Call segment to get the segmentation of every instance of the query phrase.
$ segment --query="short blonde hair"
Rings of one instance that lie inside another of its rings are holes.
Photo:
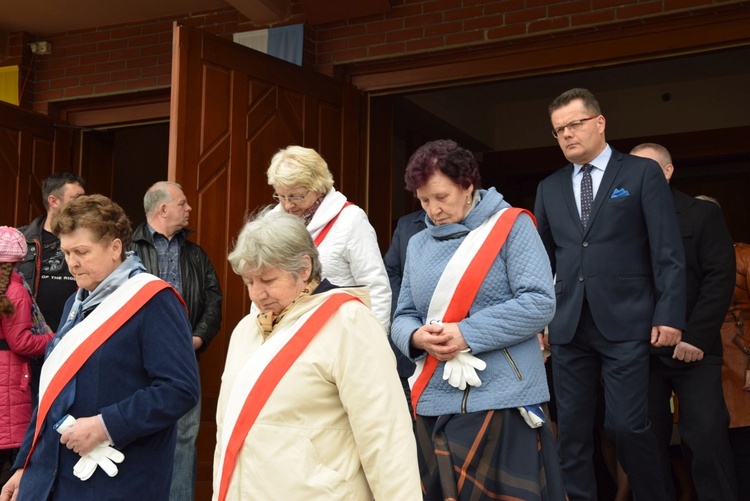
[[[274,156],[267,171],[268,185],[289,188],[300,186],[319,193],[327,193],[333,186],[334,180],[325,160],[313,149],[294,145],[278,151]]]
[[[268,206],[245,223],[239,234],[233,250],[229,253],[228,258],[234,272],[239,275],[269,268],[279,268],[299,278],[300,272],[306,265],[304,257],[309,255],[312,267],[310,279],[321,279],[322,267],[320,263],[317,249],[304,223],[300,218],[282,211],[273,211]]]

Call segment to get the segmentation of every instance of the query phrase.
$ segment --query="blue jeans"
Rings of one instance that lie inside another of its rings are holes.
[[[170,495],[170,501],[193,501],[195,497],[196,467],[196,440],[199,430],[201,406],[201,398],[200,395],[197,405],[183,416],[177,423],[177,435],[173,473]]]

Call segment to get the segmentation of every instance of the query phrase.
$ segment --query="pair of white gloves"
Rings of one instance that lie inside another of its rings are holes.
[[[477,370],[484,370],[486,367],[486,362],[472,355],[469,348],[460,351],[456,356],[445,362],[443,374],[443,380],[447,380],[450,385],[463,391],[468,385],[477,387],[481,386],[481,381],[477,374]]]
[[[101,467],[108,476],[113,477],[119,472],[116,464],[121,463],[124,459],[124,454],[120,451],[110,446],[108,441],[104,440],[91,451],[87,454],[82,456],[74,467],[74,475],[83,481],[88,480],[93,474],[97,466]],[[54,426],[61,435],[73,425],[77,421],[71,415],[67,415]]]

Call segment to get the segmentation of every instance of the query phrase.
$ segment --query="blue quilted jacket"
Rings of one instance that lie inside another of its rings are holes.
[[[522,213],[514,224],[507,239],[480,288],[467,318],[457,323],[473,354],[487,362],[487,369],[477,372],[483,384],[462,391],[449,385],[442,377],[444,363],[440,363],[419,401],[417,413],[427,416],[519,407],[549,401],[549,396],[542,356],[536,334],[548,324],[555,312],[555,301],[551,270],[548,258],[531,218]],[[444,268],[469,231],[478,228],[491,214],[510,206],[494,188],[480,191],[481,199],[462,222],[437,226],[428,220],[428,229],[412,237],[409,243],[403,280],[397,308],[391,329],[392,338],[397,347],[413,361],[425,357],[425,352],[410,348],[410,339],[413,332],[426,323],[426,317],[432,294]]]

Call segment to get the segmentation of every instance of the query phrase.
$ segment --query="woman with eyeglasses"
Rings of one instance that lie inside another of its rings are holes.
[[[273,197],[278,203],[276,209],[296,216],[304,222],[319,252],[324,275],[331,283],[341,286],[369,286],[372,310],[387,332],[390,321],[391,291],[388,278],[377,242],[376,234],[364,211],[347,200],[345,196],[333,187],[334,180],[325,160],[313,149],[294,145],[278,151],[274,156],[267,171],[268,184],[276,190]]]

